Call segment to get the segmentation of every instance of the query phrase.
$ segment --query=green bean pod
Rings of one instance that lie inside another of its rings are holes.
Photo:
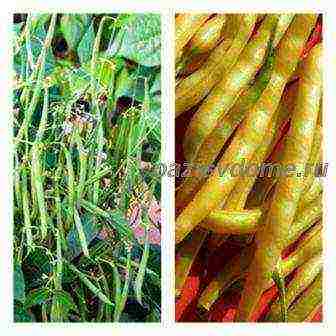
[[[17,142],[21,140],[25,136],[27,135],[29,126],[38,102],[40,95],[43,83],[45,72],[45,68],[46,58],[47,52],[51,45],[52,40],[54,33],[56,23],[57,15],[53,13],[47,35],[42,48],[37,65],[36,64],[32,77],[35,73],[35,70],[38,71],[38,75],[32,97],[28,108],[25,114],[23,122],[15,139]]]
[[[66,161],[68,189],[67,200],[68,198],[68,209],[69,215],[67,219],[67,229],[71,229],[73,222],[74,224],[74,219],[75,199],[76,201],[75,192],[75,178],[73,166],[72,159],[70,151],[66,148],[64,147],[63,149]]]
[[[49,222],[50,220],[47,211],[45,199],[44,186],[43,188],[44,180],[40,158],[40,149],[38,144],[34,144],[32,148],[31,153],[32,157],[31,168],[31,176],[33,188],[32,190],[35,194],[38,206],[40,217],[41,228],[41,232],[42,240],[46,238],[48,231]]]
[[[67,264],[71,271],[76,274],[89,290],[95,295],[103,302],[106,304],[110,305],[114,305],[113,304],[102,291],[101,289],[97,287],[89,280],[87,276],[86,276],[70,263],[68,262]]]
[[[132,277],[131,270],[132,270],[131,263],[131,254],[129,251],[127,254],[127,263],[125,279],[123,288],[118,299],[118,301],[116,301],[115,311],[114,312],[114,320],[115,322],[119,321],[120,317],[121,314],[124,309],[126,302],[130,284],[131,282]]]
[[[88,257],[89,255],[88,245],[87,242],[83,226],[78,212],[76,207],[74,207],[74,220],[76,227],[79,239],[80,244],[82,248],[84,255]]]
[[[33,240],[31,228],[30,209],[28,191],[27,184],[28,186],[27,179],[27,172],[25,167],[21,172],[21,190],[22,204],[24,220],[24,229],[27,241],[26,241],[28,249],[28,251],[32,249],[34,245]]]

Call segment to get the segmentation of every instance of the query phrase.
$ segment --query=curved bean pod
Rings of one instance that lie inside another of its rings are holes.
[[[218,273],[214,279],[210,283],[203,292],[199,301],[199,305],[208,310],[209,310],[212,305],[231,284],[238,279],[246,276],[247,269],[251,262],[255,248],[253,244],[244,248],[242,252],[234,257],[226,264],[224,269]],[[308,206],[301,211],[298,210],[294,221],[287,236],[286,246],[290,246],[292,244],[298,239],[300,235],[321,219],[322,213],[321,197],[317,202],[315,200],[313,206]],[[288,257],[281,265],[284,275],[287,275],[294,270],[297,265],[305,261],[307,256],[310,257],[312,251],[314,255],[315,252],[320,250],[321,240],[316,239],[314,240],[308,239],[321,229],[317,226],[312,232],[303,240],[310,243],[302,243],[298,250]],[[304,200],[304,198],[300,198],[300,205]],[[268,285],[272,285],[270,281]]]
[[[208,18],[210,16],[207,14],[179,14],[175,21],[175,59],[178,60],[182,54],[183,49],[188,42],[191,38]]]
[[[198,70],[180,82],[176,88],[175,99],[175,118],[185,111],[198,104],[211,90],[215,84],[219,82],[222,77],[224,71],[228,71],[236,61],[251,35],[256,19],[255,15],[243,15],[241,25],[229,48],[226,40],[225,40],[217,46],[203,66]]]
[[[270,78],[274,62],[274,56],[270,55],[264,65],[260,73],[251,87],[242,93],[228,114],[223,115],[212,132],[205,140],[195,158],[193,164],[203,167],[211,165],[219,154],[223,146],[241,122],[248,111],[256,103],[267,84]],[[206,176],[201,176],[198,174],[192,174],[192,176],[185,179],[178,189],[175,200],[175,206],[177,209],[181,209],[189,202],[190,202],[195,192],[204,180]]]
[[[215,47],[219,40],[221,36],[221,32],[224,24],[225,24],[226,16],[222,14],[219,14],[209,19],[207,22],[205,22],[191,39],[188,46],[190,49],[189,53],[194,54],[206,53],[210,51]]]
[[[247,45],[239,57],[237,62],[218,84],[214,88],[201,105],[192,118],[186,132],[183,144],[184,154],[186,158],[189,162],[193,162],[196,155],[205,140],[212,132],[221,116],[226,114],[228,110],[232,107],[242,91],[247,88],[248,83],[253,79],[257,71],[263,63],[272,33],[274,27],[277,21],[277,16],[271,14],[263,23],[260,29],[260,33],[251,41]]]
[[[315,225],[300,244],[298,248],[287,258],[280,261],[282,267],[280,268],[284,275],[288,274],[296,268],[303,264],[307,260],[311,259],[315,255],[322,251],[322,226],[319,224]]]
[[[287,288],[286,293],[286,305],[287,311],[293,302],[315,279],[322,270],[322,265],[323,265],[321,256],[317,255],[308,261],[298,268],[298,274],[296,274],[294,279],[290,283]],[[278,322],[281,321],[281,307],[280,302],[278,299],[272,306],[267,318],[268,321]]]
[[[224,210],[220,210],[212,212],[202,223],[201,221],[201,226],[206,229],[221,234],[243,234],[254,233],[257,229],[258,222],[260,218],[262,213],[260,209],[256,209],[252,210],[244,210],[240,211]]]
[[[288,314],[288,322],[301,322],[305,321],[307,317],[309,317],[310,313],[315,310],[316,307],[319,306],[322,301],[323,292],[322,279],[322,274],[321,272],[314,281],[303,294],[293,306],[289,309]]]
[[[254,108],[248,113],[231,144],[219,163],[219,168],[221,169],[229,164],[240,163],[245,159],[249,161],[252,157],[253,153],[261,142],[270,121],[279,103],[285,84],[295,68],[301,51],[316,20],[316,15],[297,15],[292,24],[281,41],[277,50],[275,66],[271,79]],[[210,177],[193,199],[178,217],[176,223],[176,243],[182,241],[186,235],[212,211],[220,206],[232,190],[237,180],[227,173],[219,174],[218,168]],[[290,42],[295,35],[295,43]]]

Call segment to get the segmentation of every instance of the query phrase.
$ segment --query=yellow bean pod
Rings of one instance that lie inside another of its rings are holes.
[[[311,312],[312,312],[321,304],[323,295],[322,274],[321,272],[314,281],[308,288],[306,292],[301,296],[299,298],[297,302],[289,309],[288,314],[288,322],[303,322],[309,317]]]
[[[281,177],[277,185],[265,225],[256,234],[257,248],[254,259],[250,267],[249,274],[242,296],[239,307],[237,319],[240,321],[248,321],[255,309],[264,288],[263,284],[269,280],[284,247],[284,240],[288,232],[288,230],[294,218],[303,186],[303,179],[296,175],[290,176],[285,176]],[[308,161],[311,150],[313,137],[318,115],[322,87],[321,54],[321,47],[317,46],[312,51],[309,56],[305,61],[305,76],[303,76],[299,88],[297,100],[297,104],[293,112],[290,132],[286,142],[282,163],[284,165],[295,165],[301,172]],[[283,62],[289,57],[284,57],[280,59],[281,65],[281,72],[292,72],[294,67]],[[286,40],[282,38],[280,45],[287,45]],[[297,14],[296,18],[303,17]],[[291,44],[296,43],[296,39]],[[314,18],[311,19],[315,22]]]
[[[222,115],[226,114],[231,107],[232,107],[242,91],[247,88],[247,86],[254,77],[256,73],[263,63],[271,35],[277,21],[277,16],[271,14],[263,23],[260,29],[260,33],[251,41],[247,45],[241,54],[237,62],[218,84],[214,88],[196,112],[191,121],[186,132],[183,144],[184,154],[188,161],[192,162],[206,138],[210,135]]]
[[[179,14],[175,21],[175,59],[177,60],[182,56],[183,49],[192,37],[202,25],[208,18],[210,16],[207,14]]]
[[[211,213],[200,225],[204,228],[212,231],[219,234],[245,234],[254,233],[257,229],[258,222],[260,218],[262,213],[260,209],[255,209],[251,210],[231,211],[225,210],[218,210]]]
[[[206,53],[212,50],[217,44],[220,39],[223,26],[225,23],[226,16],[222,14],[218,14],[211,18],[206,22],[204,24],[196,33],[191,39],[188,46],[190,50],[189,50],[188,54],[195,54]]]
[[[298,273],[295,277],[290,283],[286,290],[285,300],[286,302],[286,309],[288,310],[290,306],[293,302],[315,279],[322,270],[322,265],[323,265],[321,256],[317,255],[305,263],[298,269]],[[281,304],[279,299],[271,307],[270,311],[268,314],[267,321],[274,322],[281,321]]]
[[[304,45],[315,23],[316,15],[297,15],[292,24],[281,41],[276,52],[275,68],[270,81],[254,108],[247,115],[232,142],[220,161],[219,164],[220,171],[229,164],[241,164],[243,160],[250,161],[256,148],[260,145],[269,123],[279,103],[285,84],[295,68]],[[232,190],[236,182],[236,178],[232,177],[230,173],[220,173],[218,168],[213,173],[188,205],[177,218],[175,236],[177,244],[183,240],[185,236],[211,212],[220,206]],[[295,43],[292,43],[293,36],[295,36]]]
[[[176,88],[175,97],[175,116],[177,117],[185,111],[196,105],[210,92],[214,85],[221,80],[224,71],[228,71],[236,61],[251,35],[255,24],[256,19],[255,15],[242,15],[240,27],[232,42],[227,43],[227,39],[224,39],[213,51],[202,67],[180,82]]]

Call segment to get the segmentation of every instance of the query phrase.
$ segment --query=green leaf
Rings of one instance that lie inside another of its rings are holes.
[[[50,263],[50,260],[46,254],[44,250],[38,249],[34,249],[24,261],[25,268],[29,268],[29,272],[25,273],[26,277],[26,291],[38,287],[43,287],[48,280],[48,274],[52,271],[52,267]]]
[[[33,316],[19,303],[15,303],[14,308],[14,322],[16,323],[29,322],[33,322]]]
[[[54,296],[58,301],[62,307],[65,311],[69,311],[71,310],[77,312],[78,312],[78,309],[74,301],[73,300],[71,295],[67,292],[63,290],[57,290],[56,292],[55,290]]]
[[[92,15],[90,14],[74,14],[74,15],[77,19],[81,21],[84,27],[88,27],[89,26],[91,21],[92,21]]]
[[[51,308],[50,317],[51,322],[61,322],[66,321],[68,317],[69,311],[73,311],[78,313],[78,309],[70,294],[67,292],[63,290],[56,290],[53,296]]]
[[[125,217],[122,211],[116,209],[110,212],[109,213],[110,219],[112,220],[114,228],[119,232],[125,237],[125,236],[129,239],[133,239],[133,234]]]
[[[28,308],[29,308],[36,305],[41,305],[42,303],[46,303],[51,297],[51,293],[49,289],[47,288],[42,288],[40,289],[32,290],[27,296],[25,302],[25,307]]]
[[[15,300],[23,302],[25,299],[25,285],[23,273],[21,267],[21,265],[16,261],[14,265],[14,300]]]
[[[88,62],[91,59],[94,42],[95,36],[93,25],[93,23],[91,23],[91,24],[85,33],[78,46],[77,51],[79,59],[81,64]]]
[[[83,88],[85,88],[89,82],[91,77],[89,73],[81,67],[78,69],[76,69],[71,72],[69,77],[68,78],[69,82],[70,96],[74,94],[79,91],[79,92],[83,90]]]
[[[133,83],[133,79],[129,76],[128,70],[125,68],[123,68],[119,74],[117,78],[116,84],[115,95],[115,99],[117,99],[123,96],[130,96],[131,94],[131,88]]]
[[[47,148],[43,153],[43,159],[46,169],[52,169],[56,167],[57,161],[57,154],[51,148]]]
[[[33,29],[35,29],[37,27],[44,27],[44,26],[50,17],[50,14],[31,14],[31,24]]]
[[[76,274],[87,288],[103,302],[109,305],[114,305],[109,299],[102,291],[102,290],[94,285],[85,274],[80,271],[74,266],[72,264],[68,263],[68,266],[72,272],[73,271]]]
[[[40,54],[45,40],[47,35],[47,32],[44,26],[46,21],[46,17],[39,17],[39,19],[33,24],[32,25],[33,28],[31,34],[31,47],[34,60],[34,63],[36,63],[38,58]],[[45,70],[46,75],[50,75],[52,72],[55,66],[55,59],[53,54],[51,48],[49,48],[46,55]]]
[[[86,214],[81,217],[81,220],[85,236],[88,245],[94,238],[95,238],[98,233],[100,228],[99,227],[95,222],[93,219],[93,216]],[[74,258],[78,256],[82,251],[82,247],[80,242],[76,228],[75,227],[70,230],[70,231],[67,237],[68,246],[71,253],[71,257]]]
[[[155,66],[160,65],[161,41],[161,24],[160,15],[156,14],[135,14],[128,17],[125,24],[121,27],[111,48],[110,53],[122,56],[135,62],[147,66]]]
[[[127,97],[132,98],[139,102],[143,102],[145,94],[145,82],[146,80],[152,92],[152,86],[159,86],[156,82],[157,73],[159,72],[157,68],[141,66],[141,65],[133,69],[129,70],[127,68],[123,68],[118,75],[116,82],[115,99],[122,97]],[[157,90],[154,88],[155,92]]]
[[[67,43],[70,50],[76,50],[78,44],[81,40],[84,32],[84,26],[81,20],[80,20],[73,14],[65,14],[61,16],[60,26],[60,30],[62,33]]]
[[[161,91],[161,72],[159,71],[157,71],[154,81],[150,89],[150,93],[153,94],[154,94]]]

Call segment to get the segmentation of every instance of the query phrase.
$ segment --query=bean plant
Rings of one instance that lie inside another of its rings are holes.
[[[156,322],[160,321],[161,282],[160,267],[160,177],[155,168],[160,161],[160,16],[155,14],[15,14],[13,28],[13,74],[14,78],[13,97],[13,203],[14,316],[14,322]]]

